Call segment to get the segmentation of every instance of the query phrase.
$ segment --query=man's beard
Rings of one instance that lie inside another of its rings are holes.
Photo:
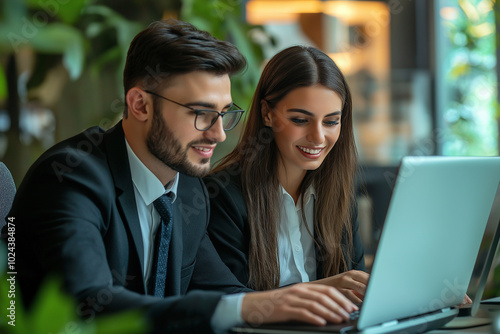
[[[148,149],[151,153],[165,164],[172,169],[181,173],[196,177],[203,177],[210,171],[210,158],[205,158],[200,160],[200,166],[197,166],[191,163],[188,159],[188,151],[193,145],[202,144],[214,145],[214,142],[203,140],[192,141],[184,148],[167,127],[164,121],[160,110],[157,109],[155,104],[154,110],[152,126],[148,133],[146,141]]]

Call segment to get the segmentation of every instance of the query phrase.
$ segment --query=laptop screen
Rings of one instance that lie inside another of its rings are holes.
[[[357,327],[362,329],[370,326],[429,312],[459,304],[465,296],[499,182],[500,178],[500,158],[422,157],[405,157],[401,162],[375,255],[374,263]]]

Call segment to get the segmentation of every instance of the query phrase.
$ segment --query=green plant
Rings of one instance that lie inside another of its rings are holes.
[[[128,20],[108,7],[89,0],[58,1],[22,0],[4,0],[0,2],[3,14],[0,24],[0,49],[4,54],[17,53],[23,48],[30,48],[34,50],[38,58],[38,62],[30,81],[30,88],[35,87],[43,82],[48,70],[58,62],[54,59],[60,59],[71,79],[75,80],[80,77],[88,60],[96,73],[105,65],[118,64],[117,71],[122,69],[129,42],[142,27],[139,23]],[[0,73],[0,89],[5,86],[5,76]],[[0,96],[6,95],[6,90],[0,90]],[[44,57],[53,59],[39,59]]]
[[[444,28],[448,35],[449,45],[449,51],[447,57],[449,68],[447,81],[449,98],[444,115],[446,129],[443,153],[450,155],[498,155],[498,136],[497,93],[498,89],[495,69],[497,65],[495,39],[496,35],[494,1],[488,0],[460,0],[455,8],[455,19],[444,20]]]
[[[130,311],[97,317],[91,321],[86,321],[79,318],[76,311],[77,307],[74,299],[62,292],[60,280],[56,277],[51,277],[46,280],[39,292],[33,305],[30,310],[26,311],[21,302],[21,292],[17,283],[13,286],[10,284],[16,282],[16,275],[8,274],[5,269],[7,263],[3,260],[7,258],[5,244],[0,241],[0,258],[2,258],[0,280],[0,305],[2,321],[0,321],[0,332],[8,334],[32,334],[65,333],[96,334],[112,334],[116,333],[127,334],[137,334],[147,332],[149,327],[144,314],[140,311]]]
[[[261,29],[261,27],[248,24],[243,16],[243,1],[239,0],[184,0],[181,7],[180,18],[189,22],[201,29],[208,31],[217,38],[230,41],[237,46],[247,59],[248,65],[247,69],[241,74],[234,76],[231,81],[232,87],[232,94],[233,100],[244,109],[248,110],[254,91],[260,77],[261,71],[261,66],[264,58],[262,48],[260,45],[252,41],[251,34],[252,30],[257,29]],[[222,143],[218,145],[212,160],[213,163],[227,154],[236,144],[239,138],[239,134],[245,122],[247,113],[245,113],[242,119],[236,128],[227,134],[227,139]]]

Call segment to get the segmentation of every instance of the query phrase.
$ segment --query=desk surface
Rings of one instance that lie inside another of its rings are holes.
[[[478,333],[495,333],[491,325],[486,325],[482,326],[464,329],[454,329],[440,330],[436,330],[428,332],[426,333],[433,334],[438,334],[467,333],[473,334]]]

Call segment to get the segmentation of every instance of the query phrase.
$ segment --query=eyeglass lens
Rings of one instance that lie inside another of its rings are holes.
[[[200,130],[204,130],[210,127],[217,121],[218,113],[215,111],[203,110],[203,113],[199,112],[196,119],[196,128]],[[223,115],[222,120],[224,130],[228,130],[233,128],[237,124],[239,120],[241,115],[241,111],[234,110],[230,110]]]

